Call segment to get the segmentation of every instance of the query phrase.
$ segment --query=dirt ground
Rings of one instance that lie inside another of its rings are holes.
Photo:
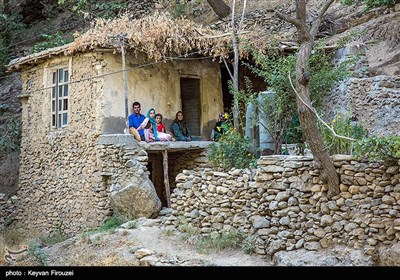
[[[271,266],[272,262],[258,255],[252,255],[246,254],[240,249],[226,249],[219,251],[212,249],[205,251],[199,251],[195,245],[190,244],[176,232],[166,231],[157,223],[157,220],[147,220],[147,225],[138,224],[137,228],[130,229],[120,228],[106,232],[89,235],[85,234],[77,236],[54,245],[50,247],[44,247],[37,253],[28,255],[13,265],[22,266],[35,266],[39,265],[54,266]]]

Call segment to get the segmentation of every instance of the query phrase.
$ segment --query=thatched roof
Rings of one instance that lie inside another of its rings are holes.
[[[130,20],[129,15],[109,21],[98,19],[95,26],[75,40],[70,49],[70,52],[81,51],[98,47],[112,48],[119,47],[118,40],[112,39],[121,34],[126,38],[125,43],[128,49],[136,53],[143,52],[147,54],[149,58],[158,61],[170,56],[180,55],[184,55],[194,51],[200,51],[204,55],[219,56],[227,51],[226,45],[230,42],[231,37],[219,31],[212,30],[201,26],[192,21],[184,19],[173,19],[167,14],[157,14],[134,20]]]
[[[229,53],[229,48],[231,40],[231,34],[229,34],[203,27],[196,23],[185,19],[173,19],[167,14],[157,14],[139,19],[130,19],[129,15],[125,15],[119,18],[110,21],[99,19],[95,22],[94,26],[85,33],[76,38],[73,43],[59,47],[50,49],[24,57],[12,60],[7,67],[9,71],[17,70],[21,67],[39,63],[53,55],[70,55],[77,52],[83,52],[93,50],[99,48],[120,50],[119,38],[124,37],[124,42],[127,52],[136,54],[141,53],[145,53],[149,59],[160,61],[170,57],[190,55],[194,53],[204,56],[218,57],[225,56]],[[250,36],[249,32],[244,36]]]

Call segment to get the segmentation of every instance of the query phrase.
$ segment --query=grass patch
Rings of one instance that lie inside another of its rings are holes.
[[[199,252],[203,253],[208,251],[212,249],[212,250],[221,251],[227,249],[236,249],[241,247],[242,241],[244,238],[243,234],[235,230],[232,230],[227,232],[211,234],[209,236],[203,237],[196,243],[196,248]]]
[[[47,253],[43,250],[41,241],[39,238],[35,238],[37,239],[34,239],[30,242],[29,247],[28,254],[32,256],[38,264],[42,266],[46,266],[48,262],[48,257]]]
[[[63,235],[61,231],[58,231],[48,236],[40,237],[41,242],[46,246],[52,246],[63,241],[67,239],[68,238],[64,235]]]
[[[126,219],[123,217],[119,215],[114,215],[114,216],[107,218],[103,224],[99,227],[96,229],[89,230],[83,234],[86,235],[86,236],[98,233],[112,231],[116,229],[121,225],[126,222]],[[132,223],[129,228],[133,228],[137,227],[137,223],[136,221],[131,221],[136,223]]]

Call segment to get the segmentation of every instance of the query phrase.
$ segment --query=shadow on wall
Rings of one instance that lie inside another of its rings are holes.
[[[15,153],[10,153],[6,155],[0,162],[0,193],[4,193],[7,195],[15,194],[18,188],[19,166],[19,153],[13,152]]]

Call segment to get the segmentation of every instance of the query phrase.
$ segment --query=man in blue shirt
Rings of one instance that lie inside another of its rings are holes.
[[[141,104],[137,101],[133,103],[133,111],[134,113],[129,116],[129,128],[133,127],[133,128],[137,129],[140,125],[145,119],[145,116],[141,114],[140,113],[141,108]],[[138,132],[142,141],[145,141],[144,134],[144,130],[142,129],[138,131]]]

